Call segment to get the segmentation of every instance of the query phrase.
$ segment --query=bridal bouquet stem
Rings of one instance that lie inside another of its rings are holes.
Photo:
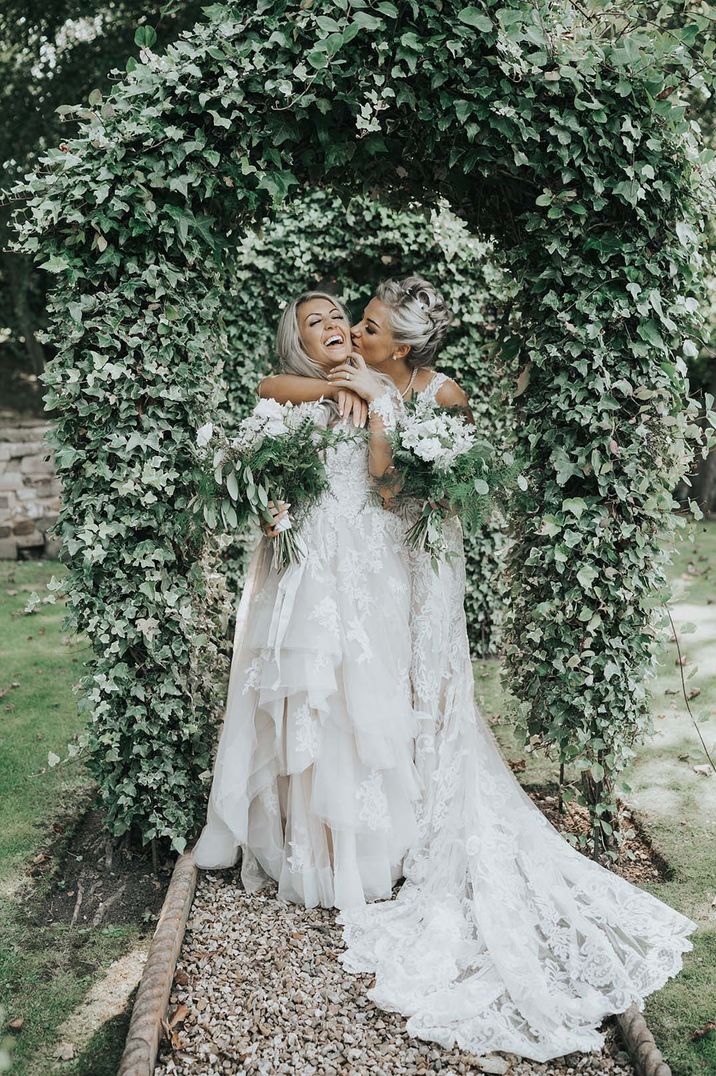
[[[197,431],[197,447],[205,453],[204,460],[211,475],[203,489],[203,511],[205,520],[212,529],[217,524],[217,506],[226,529],[240,529],[249,521],[274,523],[268,503],[288,502],[293,508],[292,517],[287,516],[278,526],[283,528],[273,540],[274,567],[280,569],[301,559],[305,552],[300,536],[301,521],[329,486],[322,452],[346,435],[328,429],[320,423],[323,412],[321,403],[283,404],[263,398],[241,423],[235,436],[231,438],[208,422]]]
[[[397,490],[393,499],[398,503],[417,500],[422,506],[420,515],[406,532],[406,541],[411,548],[427,550],[437,571],[443,557],[449,556],[444,531],[445,520],[452,514],[457,514],[469,532],[481,526],[509,485],[515,480],[521,485],[526,481],[519,473],[521,468],[511,453],[498,451],[491,442],[478,436],[475,426],[469,423],[461,409],[444,407],[418,398],[406,403],[404,415],[389,435],[392,450],[394,469],[385,477],[386,485]]]

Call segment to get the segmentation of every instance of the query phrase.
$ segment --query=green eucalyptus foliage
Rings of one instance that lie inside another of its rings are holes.
[[[514,496],[507,564],[506,673],[525,732],[589,770],[582,787],[593,812],[595,853],[610,834],[614,778],[649,725],[643,678],[655,661],[660,629],[654,600],[664,582],[662,549],[679,523],[670,491],[702,434],[688,399],[684,360],[701,328],[702,234],[707,180],[677,87],[689,76],[690,55],[676,35],[643,29],[598,36],[575,7],[547,2],[402,2],[258,0],[210,5],[205,21],[159,56],[144,47],[136,65],[61,149],[51,150],[17,193],[26,199],[20,242],[55,279],[50,330],[58,351],[45,376],[49,405],[57,407],[57,455],[66,493],[60,526],[70,562],[68,599],[74,622],[86,632],[94,652],[82,689],[90,712],[90,756],[115,833],[137,828],[144,840],[167,836],[178,850],[202,821],[210,744],[224,689],[217,675],[222,600],[207,587],[200,559],[203,541],[186,509],[194,489],[194,431],[218,408],[225,336],[220,320],[231,240],[310,186],[329,185],[344,198],[374,191],[391,204],[447,200],[473,231],[494,235],[512,288],[512,303],[495,362],[518,362],[523,370],[514,407],[516,441],[530,456],[527,491]]]
[[[287,300],[309,287],[331,288],[344,300],[356,321],[381,279],[421,273],[438,287],[455,317],[437,364],[457,379],[467,391],[479,428],[494,443],[507,444],[510,436],[509,391],[516,374],[509,362],[498,368],[491,358],[498,327],[497,311],[509,301],[510,283],[496,264],[492,245],[471,235],[464,222],[443,207],[427,211],[417,206],[389,207],[370,195],[355,196],[343,204],[331,190],[316,189],[295,199],[262,226],[237,238],[228,270],[223,318],[227,339],[223,373],[227,396],[222,405],[223,421],[230,427],[253,406],[259,377],[275,371],[274,338],[278,317]],[[497,652],[502,609],[501,574],[496,554],[506,543],[504,519],[497,512],[494,519],[466,541],[467,571],[466,609],[471,646],[475,657]],[[242,535],[224,557],[228,585],[235,590],[240,586],[248,546]]]

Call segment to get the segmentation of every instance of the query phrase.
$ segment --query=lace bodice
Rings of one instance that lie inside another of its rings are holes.
[[[337,428],[348,433],[351,439],[341,442],[327,450],[325,460],[326,470],[330,485],[331,495],[336,508],[346,512],[359,510],[363,505],[375,502],[377,507],[374,483],[368,469],[368,452],[367,441],[344,420]]]
[[[434,402],[436,402],[437,393],[442,385],[449,380],[448,375],[439,371],[435,371],[432,378],[424,388],[415,393],[415,396]]]

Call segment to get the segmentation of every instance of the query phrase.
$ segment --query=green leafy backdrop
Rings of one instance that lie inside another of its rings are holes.
[[[219,676],[223,599],[201,562],[205,539],[190,510],[195,487],[194,431],[220,407],[227,269],[242,233],[312,186],[330,187],[342,198],[374,192],[391,205],[437,205],[442,197],[475,234],[493,235],[512,300],[493,355],[498,368],[516,362],[521,372],[511,411],[517,443],[529,451],[528,491],[513,498],[506,563],[505,674],[525,733],[582,772],[581,792],[591,807],[595,855],[611,837],[615,777],[650,724],[643,682],[657,656],[662,623],[655,600],[664,586],[663,550],[680,524],[671,492],[704,435],[688,397],[685,357],[697,350],[702,323],[703,261],[699,244],[712,194],[680,91],[693,75],[690,34],[628,25],[611,36],[569,3],[485,1],[478,7],[446,2],[237,2],[207,7],[207,19],[161,55],[151,52],[151,34],[126,79],[78,115],[77,135],[49,152],[20,188],[20,245],[55,277],[49,330],[57,351],[44,376],[50,406],[57,408],[57,457],[66,492],[60,525],[70,563],[68,599],[72,620],[88,634],[94,653],[82,685],[88,711],[88,752],[114,833],[136,830],[144,840],[167,837],[180,850],[203,820],[212,737],[224,698]]]

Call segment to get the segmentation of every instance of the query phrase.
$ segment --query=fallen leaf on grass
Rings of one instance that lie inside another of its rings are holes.
[[[676,695],[679,693],[677,689],[667,688],[664,692],[665,695]]]
[[[10,1020],[8,1024],[9,1029],[13,1031],[17,1031],[21,1030],[24,1024],[24,1017],[17,1017]]]
[[[58,1045],[55,1052],[55,1056],[60,1060],[72,1060],[75,1056],[75,1047],[73,1043],[63,1042]]]
[[[707,1035],[716,1030],[716,1022],[712,1021],[708,1021],[704,1026],[693,1033],[691,1037],[693,1041],[697,1041],[703,1038]]]
[[[526,761],[523,759],[517,759],[515,760],[508,760],[510,766],[513,772],[521,772],[525,770],[526,765]]]
[[[697,697],[701,694],[701,688],[696,687],[692,689],[687,693],[687,698],[690,700]]]
[[[16,596],[19,592],[15,589],[6,589],[5,593],[9,596]]]
[[[713,771],[712,767],[708,764],[700,764],[692,767],[695,773],[702,774],[706,776],[710,776]]]

